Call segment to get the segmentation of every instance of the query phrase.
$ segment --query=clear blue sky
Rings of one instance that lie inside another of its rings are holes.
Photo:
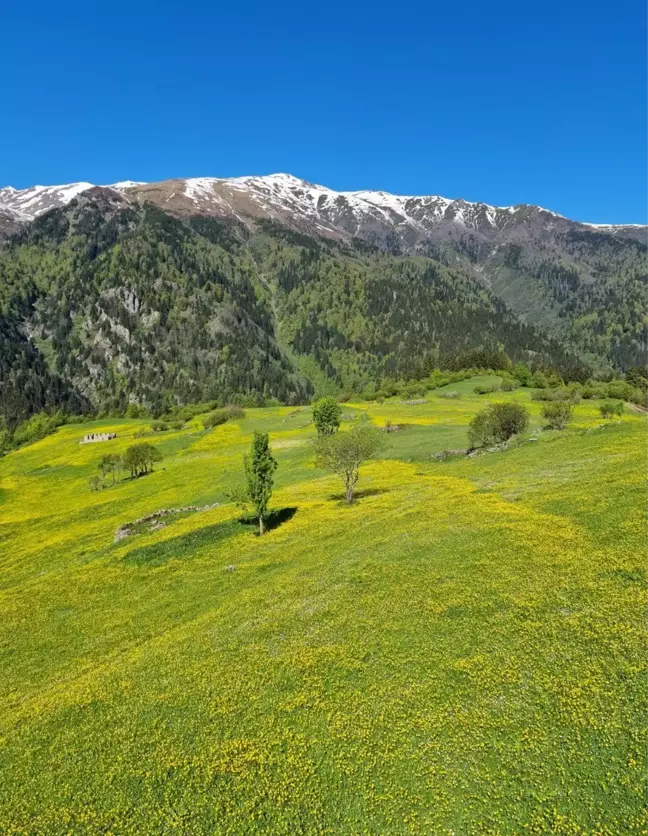
[[[327,3],[244,0],[153,2],[72,2],[4,3],[0,12],[2,97],[0,107],[0,185],[24,186],[86,180],[100,184],[126,179],[151,181],[180,176],[232,176],[283,171],[338,189],[378,189],[407,194],[439,194],[504,205],[522,202],[537,203],[574,218],[594,222],[646,222],[646,10],[644,1],[544,0],[535,3],[413,0],[388,3],[333,0]]]

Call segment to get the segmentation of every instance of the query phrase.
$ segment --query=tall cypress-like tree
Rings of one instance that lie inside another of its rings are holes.
[[[259,523],[259,536],[263,535],[265,531],[265,521],[267,517],[268,504],[272,494],[273,482],[273,476],[278,464],[272,455],[269,445],[269,434],[255,431],[251,448],[250,454],[245,456],[244,460],[247,486],[247,496],[253,507]]]

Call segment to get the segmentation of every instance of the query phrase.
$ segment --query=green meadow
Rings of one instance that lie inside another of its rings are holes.
[[[579,402],[567,430],[543,430],[540,406],[525,390],[476,396],[474,386],[494,381],[485,375],[427,393],[426,403],[343,404],[343,430],[366,416],[374,425],[398,424],[379,460],[362,467],[356,503],[345,506],[341,479],[314,467],[311,445],[314,433],[309,407],[246,410],[245,416],[205,432],[198,417],[181,429],[145,435],[165,457],[152,474],[92,493],[87,484],[104,452],[123,452],[151,421],[114,419],[61,427],[56,433],[0,458],[0,832],[7,834],[455,834],[549,834],[614,836],[646,833],[646,416],[629,411],[620,419],[602,420],[596,400]],[[227,498],[227,489],[242,479],[242,458],[256,429],[267,431],[278,462],[270,531],[262,538]],[[487,402],[523,400],[532,414],[525,438],[507,450],[435,460],[438,451],[468,447],[468,422]],[[217,504],[209,509],[166,517],[164,527],[114,541],[118,527],[158,510]],[[117,432],[116,441],[79,445],[85,432]]]

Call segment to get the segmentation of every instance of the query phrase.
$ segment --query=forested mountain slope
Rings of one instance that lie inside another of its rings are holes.
[[[283,173],[261,177],[173,179],[157,183],[121,182],[102,190],[137,210],[152,204],[177,219],[213,218],[231,222],[252,237],[265,222],[278,224],[308,237],[354,247],[354,243],[368,244],[395,257],[417,255],[431,258],[470,277],[502,301],[523,321],[535,325],[581,356],[597,372],[621,371],[646,362],[646,278],[648,274],[648,228],[636,225],[593,225],[574,221],[541,207],[525,204],[503,207],[436,196],[400,196],[378,191],[338,192]],[[8,237],[54,208],[61,208],[81,197],[89,199],[99,191],[88,182],[58,186],[36,186],[25,190],[0,189],[0,237]]]
[[[139,204],[110,188],[82,191],[66,206],[44,213],[0,248],[0,320],[10,350],[4,352],[0,393],[14,420],[44,406],[43,397],[20,383],[30,374],[41,377],[62,407],[88,403],[96,410],[123,410],[132,399],[160,413],[174,403],[213,399],[225,402],[241,394],[253,400],[305,401],[313,394],[314,385],[359,390],[382,376],[410,377],[446,356],[474,347],[502,348],[514,359],[533,359],[573,369],[576,361],[557,342],[519,321],[491,291],[459,263],[388,252],[366,243],[306,235],[261,218],[253,224],[204,216],[176,217],[149,203]]]

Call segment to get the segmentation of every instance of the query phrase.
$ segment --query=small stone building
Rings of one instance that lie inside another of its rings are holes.
[[[116,438],[117,434],[113,432],[111,433],[90,433],[85,435],[83,439],[80,443],[91,443],[107,441]]]

